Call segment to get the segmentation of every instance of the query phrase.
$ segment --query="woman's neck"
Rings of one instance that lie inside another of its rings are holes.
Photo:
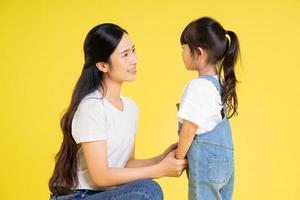
[[[105,91],[105,93],[101,87],[99,90],[105,97],[107,99],[112,102],[116,102],[120,101],[120,97],[121,93],[122,82],[118,82],[110,79],[106,77],[104,79]]]

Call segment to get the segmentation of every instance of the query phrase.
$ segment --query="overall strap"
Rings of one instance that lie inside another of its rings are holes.
[[[207,80],[211,82],[216,88],[219,92],[221,96],[221,86],[219,80],[218,80],[212,75],[202,75],[198,78],[202,78]],[[222,120],[226,115],[224,109],[225,108],[222,108],[221,112]]]
[[[206,79],[207,80],[213,83],[213,84],[220,93],[221,91],[221,86],[219,82],[219,80],[218,80],[212,75],[203,75],[198,78],[201,78]]]

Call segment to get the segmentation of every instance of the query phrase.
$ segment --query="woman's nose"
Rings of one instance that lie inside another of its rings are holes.
[[[136,64],[138,59],[136,53],[133,53],[131,57],[131,64],[134,65]]]

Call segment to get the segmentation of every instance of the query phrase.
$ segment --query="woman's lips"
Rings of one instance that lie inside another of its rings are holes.
[[[136,68],[135,68],[128,70],[128,72],[132,74],[136,74]]]

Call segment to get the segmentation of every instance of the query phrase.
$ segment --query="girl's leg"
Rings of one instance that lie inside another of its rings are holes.
[[[221,147],[210,144],[205,144],[195,141],[194,140],[188,152],[189,170],[189,200],[199,200],[203,199],[208,200],[230,200],[233,187],[233,179],[231,179],[233,172],[233,155],[231,150],[228,150]],[[223,195],[220,194],[223,187]]]
[[[234,186],[234,173],[233,173],[228,183],[222,188],[221,187],[220,194],[222,198],[222,200],[230,200],[232,199],[232,195]]]
[[[126,184],[117,187],[106,191],[93,194],[82,199],[85,200],[163,200],[163,192],[159,184],[152,180],[148,179],[143,179],[145,180],[141,180]]]

